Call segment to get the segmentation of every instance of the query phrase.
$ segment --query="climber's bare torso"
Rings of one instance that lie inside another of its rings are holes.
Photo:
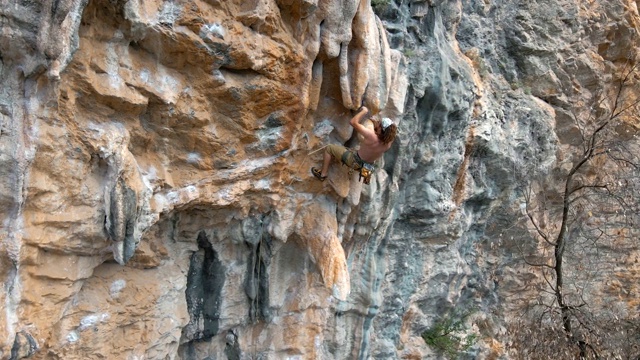
[[[361,137],[360,138],[360,146],[358,152],[358,154],[363,161],[370,163],[372,163],[378,159],[391,147],[392,143],[385,144],[381,141],[380,141],[373,128],[360,124],[361,119],[366,115],[366,112],[360,112],[351,119],[350,123]]]
[[[363,141],[361,141],[360,146],[358,150],[358,154],[363,161],[370,163],[372,163],[378,159],[391,147],[391,143],[385,144],[378,140],[377,135],[371,129],[371,132],[375,138],[373,141],[365,137]]]

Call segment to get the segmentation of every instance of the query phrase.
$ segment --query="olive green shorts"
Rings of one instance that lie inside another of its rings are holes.
[[[334,144],[329,144],[326,149],[326,152],[333,156],[335,160],[344,164],[351,168],[356,169],[360,167],[353,152],[347,148],[343,146]]]

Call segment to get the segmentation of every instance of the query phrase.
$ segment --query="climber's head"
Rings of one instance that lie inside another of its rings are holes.
[[[387,144],[391,142],[395,139],[397,131],[397,125],[390,119],[385,117],[380,121],[376,120],[372,121],[374,125],[374,130],[379,139],[385,144]]]

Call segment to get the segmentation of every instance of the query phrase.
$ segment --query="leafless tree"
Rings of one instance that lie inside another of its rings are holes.
[[[595,94],[591,106],[581,106],[573,110],[574,120],[581,137],[580,147],[567,147],[569,153],[548,175],[529,178],[524,184],[523,226],[529,229],[535,242],[521,246],[524,262],[535,269],[544,283],[539,289],[541,294],[532,308],[537,316],[536,329],[527,329],[530,334],[533,330],[544,331],[546,336],[553,336],[552,332],[557,328],[563,339],[547,342],[545,351],[566,351],[569,356],[583,359],[618,358],[636,359],[640,357],[638,330],[640,323],[636,309],[627,310],[636,293],[627,293],[633,284],[623,284],[625,277],[613,276],[625,270],[625,263],[637,256],[640,216],[640,88],[638,84],[638,65],[625,65],[610,87]],[[528,341],[529,351],[538,352],[544,350],[534,341]],[[565,350],[549,348],[550,343]]]

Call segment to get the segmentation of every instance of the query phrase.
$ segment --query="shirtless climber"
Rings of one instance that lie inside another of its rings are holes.
[[[326,147],[324,154],[323,165],[321,171],[312,166],[312,174],[322,182],[326,179],[330,163],[332,157],[353,169],[360,172],[360,178],[363,178],[365,184],[369,184],[370,178],[374,168],[373,163],[383,155],[383,153],[389,150],[395,138],[397,130],[397,125],[393,121],[388,118],[383,118],[382,121],[371,119],[374,127],[371,129],[359,123],[368,113],[368,109],[363,106],[349,122],[361,137],[361,142],[359,150],[357,152],[340,145],[331,144]]]

